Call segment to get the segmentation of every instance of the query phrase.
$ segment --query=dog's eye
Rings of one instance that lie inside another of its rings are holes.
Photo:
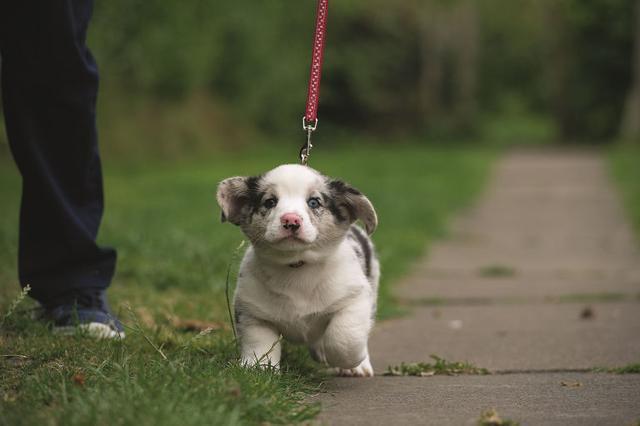
[[[315,198],[310,198],[307,203],[308,203],[308,206],[312,209],[316,209],[320,207],[321,205],[319,198],[313,197]]]
[[[263,206],[268,209],[270,209],[274,208],[277,204],[278,200],[275,198],[269,198],[263,202]]]

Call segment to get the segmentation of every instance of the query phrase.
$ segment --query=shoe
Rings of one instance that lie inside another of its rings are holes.
[[[111,313],[103,291],[96,292],[78,292],[66,297],[64,302],[52,307],[43,307],[42,319],[52,323],[53,334],[72,335],[79,331],[83,332],[92,337],[100,339],[121,339],[125,337],[124,328],[118,319]]]

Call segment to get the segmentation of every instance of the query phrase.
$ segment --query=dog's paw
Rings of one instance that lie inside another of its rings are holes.
[[[335,375],[343,377],[374,377],[374,372],[372,366],[368,357],[357,367],[350,369],[335,368]]]

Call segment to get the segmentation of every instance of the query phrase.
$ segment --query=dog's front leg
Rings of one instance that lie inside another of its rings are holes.
[[[281,356],[281,351],[280,334],[271,326],[267,324],[253,321],[247,324],[244,324],[238,328],[239,337],[241,349],[241,360],[244,365],[250,366],[259,365],[265,367],[269,366],[278,368]]]
[[[371,306],[367,300],[361,300],[336,313],[331,320],[319,345],[314,349],[319,350],[327,364],[333,367],[338,367],[338,374],[350,376],[373,376],[373,369],[369,360],[368,347],[368,341],[369,333],[373,324]]]

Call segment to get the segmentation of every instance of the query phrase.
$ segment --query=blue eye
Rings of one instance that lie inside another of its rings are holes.
[[[263,206],[268,209],[271,209],[277,205],[278,200],[275,198],[269,198],[263,202]]]
[[[312,209],[316,209],[320,207],[321,205],[320,201],[319,199],[314,197],[315,198],[310,198],[307,203],[308,203],[308,206]]]

